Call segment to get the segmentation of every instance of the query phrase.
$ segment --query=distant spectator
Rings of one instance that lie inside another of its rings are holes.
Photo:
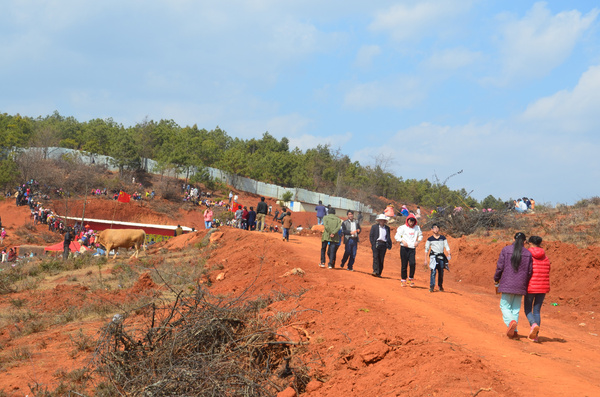
[[[405,206],[407,205],[403,205],[401,210],[400,212],[402,216],[407,216],[409,215],[409,211],[407,207]]]
[[[70,249],[70,245],[74,238],[74,232],[72,232],[70,228],[67,228],[65,234],[64,233],[63,250],[63,260],[67,260],[69,255]]]
[[[176,237],[181,235],[183,234],[183,230],[181,226],[179,225],[177,225],[177,227],[174,232],[174,236]]]
[[[316,212],[317,222],[318,225],[322,225],[323,223],[323,219],[326,214],[326,209],[321,200],[319,200],[318,204],[315,208]]]
[[[206,229],[210,229],[212,225],[213,218],[213,214],[214,215],[212,210],[211,207],[208,207],[204,212],[204,217],[205,227]]]
[[[385,209],[383,213],[389,218],[391,218],[395,217],[394,207],[392,203],[389,203]]]
[[[288,210],[287,215],[284,219],[282,226],[283,230],[283,241],[289,242],[289,238],[290,230],[292,226],[292,221],[291,214]]]
[[[264,231],[265,224],[265,220],[266,216],[269,211],[269,207],[267,205],[265,201],[265,197],[261,197],[260,201],[257,205],[256,210],[256,219],[257,227],[261,232]]]
[[[246,230],[254,230],[256,227],[256,221],[257,213],[254,211],[254,207],[251,206],[248,212],[248,217]]]

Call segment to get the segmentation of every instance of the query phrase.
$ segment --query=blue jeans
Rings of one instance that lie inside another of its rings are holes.
[[[435,285],[436,272],[440,272],[438,274],[438,286],[443,289],[443,275],[444,273],[443,260],[436,260],[436,267],[432,269],[431,268],[430,277],[430,289],[433,289]]]
[[[212,221],[205,221],[205,229],[210,229],[212,224]]]
[[[343,257],[341,263],[342,268],[346,262],[347,260],[348,264],[348,269],[352,270],[356,255],[357,251],[357,240],[351,237],[345,245],[345,249]]]
[[[288,242],[289,240],[289,230],[291,229],[287,228],[283,228],[283,238],[287,240]]]
[[[318,225],[323,225],[323,217],[317,217]]]
[[[524,299],[523,308],[530,325],[536,324],[539,326],[541,323],[541,317],[540,315],[541,307],[545,298],[546,293],[538,293],[536,294],[526,294]]]

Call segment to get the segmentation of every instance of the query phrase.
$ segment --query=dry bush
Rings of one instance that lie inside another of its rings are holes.
[[[70,354],[72,358],[76,357],[79,352],[90,352],[94,350],[96,346],[96,342],[93,337],[85,334],[81,328],[78,333],[74,336],[70,336],[71,342],[74,346],[74,350]]]
[[[157,196],[166,200],[173,201],[180,203],[182,199],[181,181],[173,178],[169,178],[165,177],[160,179],[155,185],[154,191]]]
[[[276,325],[260,319],[257,315],[261,305],[240,299],[228,300],[216,298],[200,287],[195,295],[183,297],[179,294],[175,302],[160,308],[152,305],[144,327],[138,328],[117,316],[104,328],[96,352],[98,372],[123,394],[134,396],[163,396],[184,395],[207,396],[270,396],[287,387],[291,380],[298,393],[302,393],[309,380],[306,367],[291,361],[296,343],[284,340],[275,333]]]
[[[23,240],[24,240],[29,244],[36,242],[36,238],[32,233],[35,229],[35,228],[32,224],[28,223],[24,224],[26,225],[21,226],[15,230],[15,234]]]
[[[526,225],[526,221],[523,216],[512,211],[496,211],[490,212],[468,211],[460,211],[449,214],[443,214],[437,213],[426,222],[422,227],[426,230],[430,228],[432,224],[436,223],[443,229],[445,233],[455,238],[458,238],[464,235],[469,235],[484,231],[503,229],[522,230]]]
[[[588,199],[584,199],[580,200],[573,205],[574,208],[583,208],[591,206],[598,207],[600,204],[600,197],[596,196],[593,197]]]
[[[574,244],[581,248],[596,244],[600,241],[600,216],[599,205],[594,204],[590,201],[586,201],[586,205],[582,205],[580,200],[579,205],[571,206],[558,206],[553,212],[548,214],[544,219],[534,225],[545,232],[548,239]]]

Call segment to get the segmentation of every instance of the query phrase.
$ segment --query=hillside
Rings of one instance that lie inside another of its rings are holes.
[[[77,369],[93,366],[93,340],[114,315],[161,296],[166,300],[165,273],[199,281],[218,296],[271,296],[270,303],[261,310],[261,317],[285,317],[276,333],[299,344],[289,365],[307,367],[310,380],[302,396],[366,396],[407,395],[458,396],[600,395],[600,348],[596,316],[600,303],[600,246],[582,248],[558,241],[545,241],[545,248],[552,263],[551,290],[542,309],[542,328],[539,345],[522,338],[518,341],[507,339],[492,281],[498,253],[510,240],[506,231],[481,237],[448,238],[452,251],[451,271],[445,275],[445,292],[428,293],[429,272],[424,269],[421,249],[417,253],[417,288],[400,288],[400,262],[397,244],[387,255],[382,279],[370,277],[372,258],[368,244],[360,243],[354,271],[319,269],[320,234],[292,235],[289,243],[281,241],[281,234],[249,232],[222,226],[211,238],[212,242],[205,247],[207,233],[202,227],[201,213],[194,208],[163,210],[164,203],[145,203],[125,206],[119,220],[187,225],[200,231],[157,244],[136,260],[111,262],[43,273],[27,285],[16,283],[17,289],[0,294],[2,363],[0,386],[6,396],[18,396],[55,389],[62,384],[84,382],[75,376]],[[14,206],[13,202],[1,201],[0,212],[3,223],[8,229],[10,246],[23,242],[23,229],[42,240],[46,226],[24,227],[30,222],[27,208]],[[105,203],[100,198],[86,207],[87,217],[106,217]],[[37,313],[53,313],[53,321],[24,332],[36,318]],[[125,322],[127,327],[135,327],[145,315],[136,310]],[[292,214],[296,223],[310,224],[315,214]],[[192,273],[191,267],[201,259],[205,261],[202,275]],[[294,268],[302,268],[304,276],[284,275]],[[85,388],[87,394],[99,393],[92,382]],[[522,334],[528,323],[521,312]],[[240,200],[257,201],[256,197],[242,196]],[[280,395],[292,396],[289,388]],[[369,231],[365,224],[363,240]]]

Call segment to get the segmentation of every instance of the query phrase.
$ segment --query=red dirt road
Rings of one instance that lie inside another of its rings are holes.
[[[539,345],[523,337],[518,341],[507,339],[499,308],[499,297],[493,291],[494,262],[487,262],[488,279],[483,282],[487,288],[456,280],[456,273],[467,272],[468,258],[462,258],[454,240],[449,240],[454,253],[450,272],[446,272],[445,292],[429,293],[428,288],[428,272],[423,268],[424,254],[418,249],[417,261],[416,288],[400,287],[399,245],[387,253],[382,280],[371,276],[371,251],[363,241],[360,245],[354,272],[338,269],[329,270],[316,267],[319,260],[320,238],[292,236],[289,243],[282,242],[278,235],[250,233],[225,229],[225,241],[239,240],[236,248],[224,244],[216,257],[227,257],[226,279],[215,288],[225,290],[239,290],[257,271],[256,266],[249,266],[245,273],[238,259],[241,250],[247,259],[246,265],[256,262],[258,257],[265,256],[259,279],[265,280],[265,287],[277,286],[285,272],[297,266],[307,272],[299,285],[310,290],[301,300],[301,307],[322,310],[322,315],[311,310],[299,316],[307,323],[314,320],[311,331],[323,339],[322,357],[325,365],[318,370],[327,378],[324,386],[310,396],[357,395],[470,395],[479,391],[479,395],[554,395],[589,396],[600,395],[600,348],[597,335],[571,317],[555,319],[559,307],[550,306],[553,297],[550,293],[542,311],[542,328]],[[357,350],[376,342],[383,342],[395,350],[376,363],[357,367],[339,362],[349,348]],[[519,331],[526,335],[529,328],[526,318],[521,314]],[[248,253],[245,234],[257,247]],[[459,354],[449,354],[447,347]]]

